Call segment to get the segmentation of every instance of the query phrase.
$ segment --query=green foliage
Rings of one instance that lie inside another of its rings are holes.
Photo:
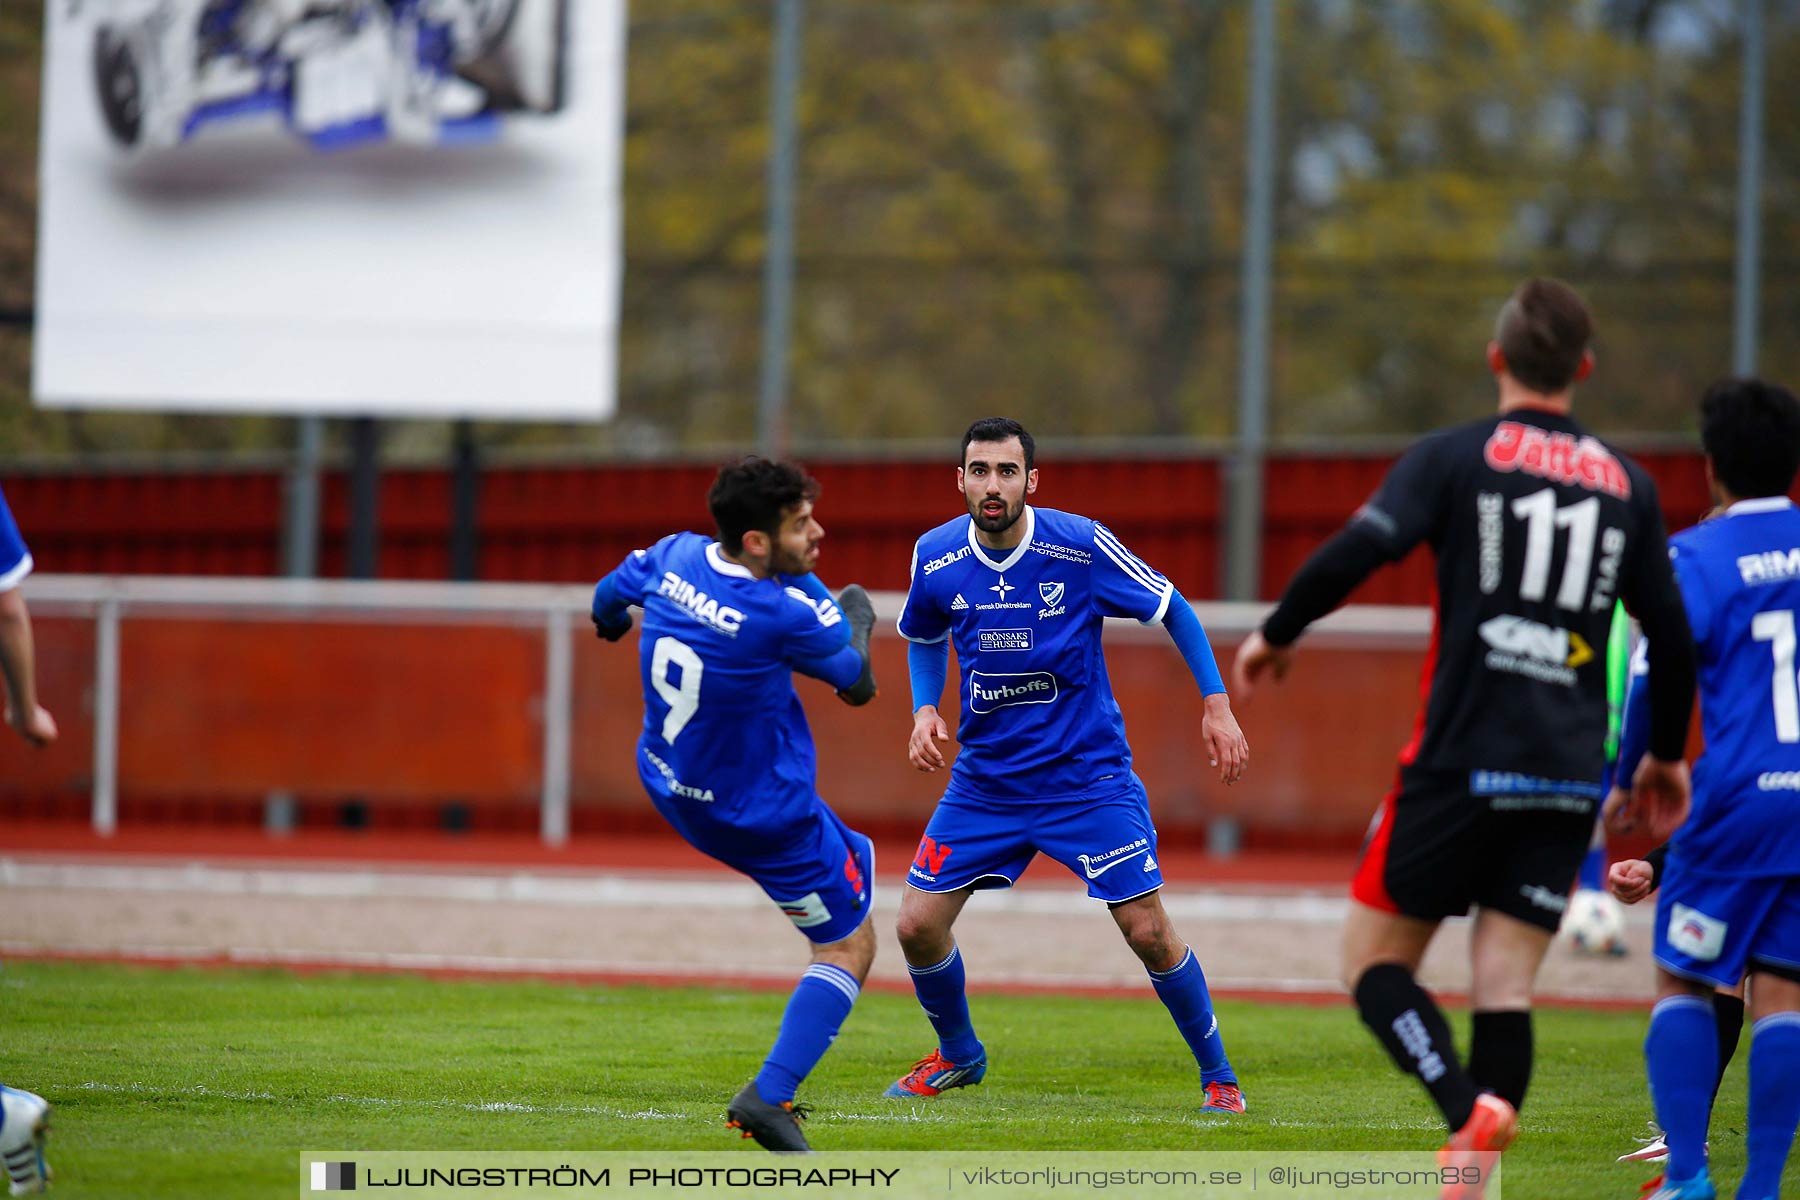
[[[790,429],[799,442],[945,437],[975,415],[1009,411],[1049,437],[1229,436],[1235,422],[1246,159],[1249,4],[1239,0],[823,0],[806,5]],[[1492,396],[1480,353],[1496,308],[1523,275],[1555,272],[1584,288],[1599,314],[1601,369],[1582,393],[1582,412],[1601,431],[1688,431],[1698,389],[1729,366],[1740,53],[1731,7],[1699,0],[1283,0],[1280,9],[1272,433],[1285,439],[1407,433],[1484,410]],[[747,0],[659,0],[630,5],[625,161],[626,245],[618,420],[604,427],[484,425],[485,444],[657,452],[743,444],[756,428],[772,6]],[[1800,125],[1800,4],[1768,4],[1763,371],[1800,379],[1799,298],[1791,288]],[[0,452],[278,448],[289,439],[284,421],[26,413],[27,360],[13,333],[0,336]],[[0,310],[30,303],[41,4],[0,7]],[[389,445],[393,456],[443,454],[448,424],[413,423]]]
[[[786,1001],[777,993],[434,981],[411,977],[11,964],[0,979],[7,1019],[0,1079],[41,1092],[56,1106],[50,1157],[62,1197],[253,1197],[289,1188],[301,1149],[440,1150],[728,1149],[738,1144],[722,1127],[722,1104],[761,1061]],[[1194,1064],[1156,1001],[983,995],[977,980],[971,1004],[994,1065],[984,1084],[929,1102],[885,1101],[878,1093],[929,1047],[930,1033],[910,996],[867,993],[801,1097],[818,1106],[808,1131],[819,1149],[1419,1150],[1435,1148],[1444,1134],[1421,1088],[1397,1073],[1348,1009],[1221,1003],[1221,1021],[1250,1103],[1243,1118],[1200,1117]],[[1538,1068],[1518,1145],[1506,1156],[1506,1192],[1542,1200],[1630,1193],[1649,1171],[1613,1164],[1649,1115],[1640,1056],[1645,1014],[1550,1011],[1538,1015]],[[1712,1133],[1717,1178],[1734,1179],[1743,1166],[1743,1054],[1723,1090]]]

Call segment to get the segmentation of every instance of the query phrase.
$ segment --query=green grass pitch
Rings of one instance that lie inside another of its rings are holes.
[[[56,1105],[49,1159],[59,1174],[53,1193],[68,1197],[255,1197],[291,1195],[300,1149],[460,1150],[756,1149],[722,1127],[722,1106],[761,1061],[786,999],[780,993],[434,980],[404,976],[13,963],[0,972],[0,1081],[41,1091]],[[1147,985],[1143,1000],[984,995],[977,986],[971,1002],[993,1064],[985,1084],[929,1102],[885,1101],[879,1092],[932,1044],[927,1024],[910,997],[867,993],[801,1097],[818,1107],[807,1129],[817,1149],[1425,1150],[1443,1137],[1423,1090],[1394,1070],[1348,1008],[1220,1003],[1221,1024],[1251,1105],[1242,1118],[1201,1117],[1194,1064]],[[1506,1159],[1505,1195],[1534,1198],[1632,1196],[1651,1170],[1613,1164],[1649,1115],[1640,1049],[1648,1014],[1546,1010],[1537,1017],[1538,1064],[1519,1142]],[[1746,1041],[1727,1078],[1713,1129],[1715,1177],[1735,1186],[1743,1158]],[[1800,1168],[1790,1164],[1786,1190],[1800,1195]]]

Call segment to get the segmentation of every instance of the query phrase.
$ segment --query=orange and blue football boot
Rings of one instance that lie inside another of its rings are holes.
[[[985,1051],[973,1062],[958,1065],[945,1059],[939,1050],[934,1049],[929,1055],[915,1063],[909,1072],[887,1088],[884,1095],[893,1098],[932,1098],[947,1090],[981,1083],[988,1065]]]

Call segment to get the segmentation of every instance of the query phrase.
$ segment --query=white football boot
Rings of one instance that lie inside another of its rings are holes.
[[[43,1148],[51,1105],[34,1093],[0,1085],[0,1158],[4,1163],[10,1183],[10,1194],[16,1196],[41,1193],[46,1190],[51,1173],[44,1157]]]

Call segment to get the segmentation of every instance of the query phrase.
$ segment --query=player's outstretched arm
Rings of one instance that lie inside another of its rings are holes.
[[[1312,623],[1336,609],[1362,581],[1386,562],[1398,560],[1418,539],[1415,531],[1402,536],[1381,531],[1385,528],[1359,512],[1358,517],[1312,554],[1291,579],[1276,606],[1260,627],[1240,645],[1233,667],[1233,689],[1242,701],[1249,702],[1260,679],[1267,673],[1279,682],[1285,675],[1291,662],[1294,644]]]
[[[1248,760],[1248,744],[1235,718],[1206,633],[1191,605],[1178,591],[1171,591],[1163,622],[1205,698],[1205,705],[1201,728],[1210,763],[1218,771],[1223,782],[1231,784],[1241,777]]]
[[[1218,771],[1221,781],[1228,785],[1233,784],[1241,778],[1248,762],[1248,744],[1231,710],[1228,696],[1223,691],[1205,696],[1205,708],[1201,726],[1203,740],[1207,746],[1210,765]]]
[[[590,616],[596,631],[596,636],[610,642],[618,642],[632,629],[632,619],[626,599],[620,594],[616,570],[599,580],[595,587],[590,610]]]
[[[947,725],[934,705],[927,705],[914,712],[914,726],[908,742],[908,760],[919,772],[934,773],[948,764],[938,744],[949,741],[949,733]]]
[[[948,728],[937,707],[948,673],[949,645],[947,639],[934,642],[913,642],[909,644],[909,670],[915,720],[908,742],[907,760],[920,772],[933,773],[948,764],[939,744],[950,740]]]

